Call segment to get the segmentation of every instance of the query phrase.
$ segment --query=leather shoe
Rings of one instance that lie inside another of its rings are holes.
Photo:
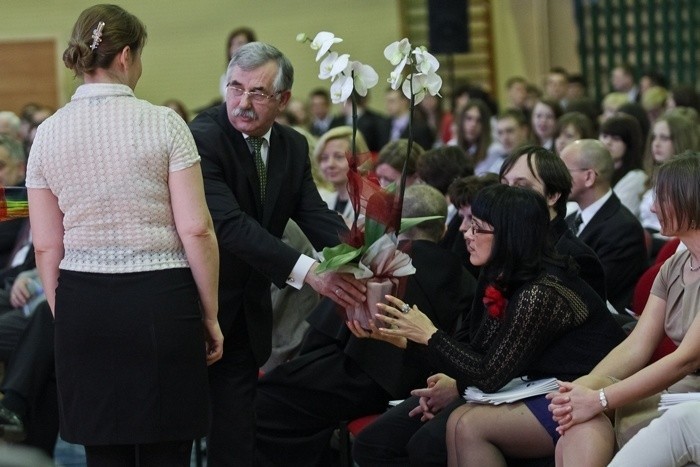
[[[23,423],[18,415],[0,404],[0,439],[10,442],[22,442],[26,437],[26,432]]]

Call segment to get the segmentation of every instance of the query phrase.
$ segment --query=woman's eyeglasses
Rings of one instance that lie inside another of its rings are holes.
[[[494,234],[493,230],[484,229],[479,227],[474,223],[472,221],[472,223],[469,229],[470,230],[472,235],[476,236],[480,234]]]

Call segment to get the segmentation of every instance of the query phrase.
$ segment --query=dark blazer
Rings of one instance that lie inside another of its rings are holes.
[[[431,242],[420,240],[412,242],[410,253],[417,273],[408,277],[403,300],[407,303],[415,305],[431,319],[435,326],[452,334],[471,308],[476,286],[476,279],[463,268],[458,257]],[[357,339],[350,332],[339,315],[329,310],[334,305],[325,299],[307,320],[312,324],[301,352],[306,353],[331,342],[333,346],[350,358],[379,385],[394,398],[403,398],[408,396],[410,390],[423,385],[428,374],[406,360],[405,352],[388,343],[370,339]],[[342,365],[337,371],[343,371]]]
[[[555,251],[561,255],[568,255],[575,261],[579,268],[578,275],[605,301],[607,298],[606,290],[605,273],[602,265],[595,252],[580,239],[574,235],[563,217],[558,216],[550,222],[550,233],[554,242]]]
[[[256,361],[262,366],[270,354],[272,321],[270,291],[271,280],[280,288],[284,286],[293,267],[300,256],[299,252],[282,242],[280,238],[289,219],[295,220],[317,250],[340,243],[339,235],[347,231],[344,221],[322,201],[312,180],[306,138],[290,128],[276,123],[272,127],[267,166],[267,190],[262,211],[256,170],[252,156],[242,134],[231,126],[224,104],[203,111],[189,124],[200,154],[207,203],[215,225],[220,254],[219,321],[225,337],[229,333],[232,324],[238,313],[245,313],[248,335]]]
[[[414,118],[412,124],[413,140],[426,150],[431,149],[435,141],[435,135],[426,123],[414,114]],[[384,124],[384,128],[382,132],[381,147],[382,147],[391,141],[392,119],[387,118]],[[407,139],[409,135],[408,124],[401,133],[400,138]]]
[[[614,307],[621,312],[630,305],[632,294],[637,281],[646,268],[648,261],[643,229],[636,217],[625,207],[621,203],[618,197],[614,193],[599,210],[581,232],[578,237],[590,247],[597,255],[605,272],[607,297]]]

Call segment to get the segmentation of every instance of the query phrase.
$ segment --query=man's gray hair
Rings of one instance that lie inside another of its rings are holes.
[[[291,90],[294,78],[294,72],[292,64],[285,55],[274,46],[261,42],[250,42],[240,47],[232,56],[227,69],[227,81],[230,81],[232,70],[237,65],[241,70],[250,71],[258,68],[270,61],[275,61],[278,66],[278,72],[273,84],[273,88],[274,93]]]

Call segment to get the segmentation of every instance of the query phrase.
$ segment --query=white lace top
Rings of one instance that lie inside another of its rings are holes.
[[[30,188],[48,188],[57,196],[60,208],[63,213],[65,255],[59,267],[67,270],[102,273],[120,273],[166,269],[188,266],[183,247],[175,229],[168,186],[169,173],[192,166],[200,160],[193,138],[185,122],[172,110],[136,98],[128,86],[116,84],[84,84],[79,87],[69,103],[39,126],[28,160],[26,186]]]

